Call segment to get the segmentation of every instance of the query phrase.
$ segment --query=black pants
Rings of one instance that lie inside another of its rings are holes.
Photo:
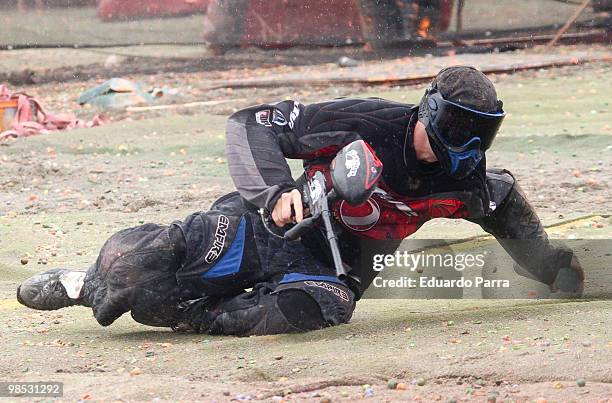
[[[334,269],[300,241],[287,241],[273,236],[266,231],[259,217],[246,209],[237,193],[232,193],[218,200],[209,211],[194,213],[182,221],[166,226],[148,224],[118,232],[105,243],[96,262],[88,271],[84,287],[84,299],[92,308],[96,319],[103,326],[109,325],[129,310],[136,321],[153,326],[167,326],[217,334],[251,335],[305,331],[348,322],[354,308],[354,293],[336,278]]]

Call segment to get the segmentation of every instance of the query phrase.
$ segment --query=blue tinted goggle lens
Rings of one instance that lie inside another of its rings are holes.
[[[451,146],[460,151],[464,151],[470,142],[472,135],[476,135],[479,140],[479,149],[486,150],[490,147],[505,116],[503,110],[493,113],[488,113],[482,112],[445,100],[439,92],[433,90],[426,93],[426,105],[428,118],[429,122],[436,132],[436,135],[445,146]]]

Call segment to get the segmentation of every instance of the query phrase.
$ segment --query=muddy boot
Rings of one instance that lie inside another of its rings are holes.
[[[38,274],[30,278],[20,285],[17,290],[17,299],[21,304],[33,309],[42,310],[55,310],[75,305],[81,305],[88,306],[82,295],[82,291],[85,275],[85,271],[76,271],[65,269],[52,269],[42,273]]]

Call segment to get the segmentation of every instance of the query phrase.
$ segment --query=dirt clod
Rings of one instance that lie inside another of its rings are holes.
[[[142,370],[140,368],[136,367],[129,372],[130,376],[137,376],[142,374]]]

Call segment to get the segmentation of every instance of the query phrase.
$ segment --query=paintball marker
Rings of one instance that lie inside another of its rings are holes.
[[[382,173],[382,164],[368,144],[362,140],[357,140],[347,145],[339,151],[330,164],[331,190],[327,192],[327,180],[324,172],[320,170],[315,171],[314,175],[305,173],[307,180],[302,189],[302,198],[304,206],[310,209],[311,215],[289,229],[281,236],[286,240],[295,240],[308,231],[315,229],[321,230],[330,248],[337,277],[342,280],[346,279],[347,273],[342,262],[336,234],[332,221],[331,207],[337,200],[344,200],[349,204],[355,206],[362,204],[371,196]],[[271,219],[262,208],[260,212],[267,229],[273,234],[279,236],[270,227]]]

